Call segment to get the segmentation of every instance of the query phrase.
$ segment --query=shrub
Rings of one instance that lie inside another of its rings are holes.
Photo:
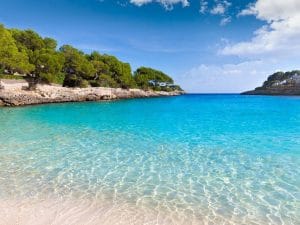
[[[92,87],[100,87],[100,85],[99,81],[95,80],[90,80],[89,83]]]
[[[67,75],[64,80],[63,85],[63,86],[68,87],[78,87],[80,83],[81,78],[76,76],[77,75],[72,74],[74,75]]]
[[[85,88],[89,87],[89,82],[87,80],[81,79],[79,85],[80,88]]]
[[[23,76],[14,75],[4,74],[0,74],[0,79],[9,79],[22,80],[26,78]]]
[[[42,81],[48,83],[62,84],[64,83],[65,75],[64,73],[59,73],[56,75],[51,74],[47,73],[41,73],[40,76]]]

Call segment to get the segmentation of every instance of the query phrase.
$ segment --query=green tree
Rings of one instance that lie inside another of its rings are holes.
[[[110,76],[118,83],[119,87],[126,88],[131,88],[136,86],[135,82],[132,76],[131,69],[130,65],[128,63],[124,63],[118,60],[116,57],[108,55],[104,55],[102,56],[102,60],[109,68]]]
[[[106,74],[101,74],[98,78],[97,80],[91,80],[90,82],[91,86],[96,87],[110,87],[115,88],[119,86],[117,82],[110,76]]]
[[[36,69],[35,68],[34,74],[38,77],[43,81],[50,83],[57,83],[62,84],[64,79],[64,75],[62,72],[63,67],[64,63],[64,57],[62,54],[51,49],[40,49],[42,50],[37,50],[33,52],[33,59],[32,59]]]
[[[131,67],[129,63],[121,63],[121,76],[119,78],[120,83],[122,88],[134,88],[136,87],[136,83],[132,75]]]
[[[68,86],[72,86],[77,84],[81,79],[87,79],[85,80],[93,79],[95,76],[96,71],[93,65],[84,54],[84,53],[69,45],[64,45],[60,48],[60,52],[64,55],[65,60],[64,65],[64,72],[73,79],[69,79],[68,78],[64,84],[64,85]],[[72,82],[68,83],[68,80],[74,81],[73,80],[78,78],[78,82]]]
[[[47,37],[43,39],[44,45],[46,49],[56,50],[57,46],[57,41],[51,38]]]
[[[101,74],[111,75],[109,65],[104,62],[103,59],[102,55],[96,51],[95,51],[91,53],[91,54],[88,58],[93,65],[96,72],[96,76],[95,78],[99,77],[100,73]]]
[[[32,30],[24,30],[24,31],[16,29],[12,29],[11,31],[13,36],[16,41],[18,47],[20,48],[24,48],[24,47],[28,50],[32,51],[39,50],[45,47],[45,44],[43,38],[38,34]]]
[[[96,72],[95,75],[96,75],[95,78],[97,79],[100,75],[101,74],[111,75],[110,74],[109,66],[103,62],[101,61],[92,60],[91,63],[92,63],[94,68]]]
[[[134,78],[139,88],[147,89],[151,87],[152,86],[154,86],[149,83],[149,81],[163,82],[166,82],[172,84],[174,83],[173,79],[169,76],[162,72],[161,71],[150,68],[145,67],[141,67],[137,69],[134,74]]]
[[[92,52],[89,58],[93,65],[96,70],[96,79],[100,80],[99,79],[100,74],[102,76],[102,80],[101,84],[106,84],[108,83],[115,86],[125,88],[131,88],[136,87],[135,81],[133,78],[130,65],[128,63],[124,63],[119,60],[115,57],[110,55],[101,55],[100,53],[96,52]],[[104,80],[103,82],[103,77],[105,78]],[[114,82],[111,81],[114,80]]]
[[[61,83],[65,86],[74,86],[85,87],[89,85],[96,86],[130,88],[139,87],[143,88],[162,89],[161,87],[151,86],[149,81],[154,80],[160,82],[164,82],[173,83],[172,78],[160,71],[144,67],[138,68],[133,77],[130,64],[121,61],[114,56],[99,53],[95,51],[88,55],[81,51],[69,45],[64,45],[57,50],[57,41],[48,37],[43,38],[39,34],[32,30],[5,29],[4,25],[0,25],[0,73],[8,69],[12,73],[17,72],[29,75],[28,80],[30,81],[31,87],[35,87],[38,82]]]
[[[9,30],[5,29],[4,25],[0,25],[0,67],[10,70],[12,72],[27,73],[31,72],[34,68],[34,65],[30,64],[29,61],[28,57],[25,51],[21,49],[21,50],[18,49],[14,39],[13,38]]]

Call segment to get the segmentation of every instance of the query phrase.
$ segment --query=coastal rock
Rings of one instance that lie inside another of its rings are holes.
[[[167,96],[173,96],[183,94],[183,92],[176,91],[174,92],[164,92],[146,91],[138,89],[133,89],[109,88],[100,87],[78,88],[68,88],[59,86],[49,85],[37,85],[36,90],[26,90],[26,83],[20,83],[14,84],[11,80],[7,83],[2,81],[2,88],[0,91],[0,105],[5,106],[13,106],[30,105],[48,103],[71,102],[93,101],[97,101],[134,98],[150,97]]]
[[[276,88],[258,89],[260,88],[250,91],[248,91],[241,94],[246,95],[300,95],[300,86],[296,87],[281,87]]]
[[[300,71],[292,71],[290,72],[285,72],[287,73],[279,72],[275,73],[272,75],[268,77],[268,78],[261,87],[257,87],[255,90],[248,91],[241,94],[248,95],[300,95]]]

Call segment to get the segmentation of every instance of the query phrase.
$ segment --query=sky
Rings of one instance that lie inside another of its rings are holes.
[[[160,70],[172,76],[188,93],[236,93],[252,89],[260,85],[271,74],[277,71],[285,71],[300,69],[300,0],[132,0],[25,0],[0,0],[0,22],[9,28],[32,29],[44,36],[55,38],[60,45],[70,44],[88,53],[94,50],[104,53],[115,55],[123,61],[129,62],[134,70],[140,66],[149,66]]]

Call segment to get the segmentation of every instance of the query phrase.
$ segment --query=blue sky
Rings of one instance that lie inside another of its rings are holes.
[[[0,21],[8,27],[23,28],[32,28],[44,36],[49,36],[58,40],[60,45],[68,43],[86,52],[93,50],[118,56],[122,60],[130,63],[134,69],[140,66],[150,66],[161,70],[169,74],[189,92],[238,92],[251,89],[260,84],[270,73],[280,70],[300,69],[299,61],[300,51],[300,24],[299,19],[300,5],[298,0],[223,0],[89,0],[53,0],[35,1],[13,0],[7,1],[1,0]]]

